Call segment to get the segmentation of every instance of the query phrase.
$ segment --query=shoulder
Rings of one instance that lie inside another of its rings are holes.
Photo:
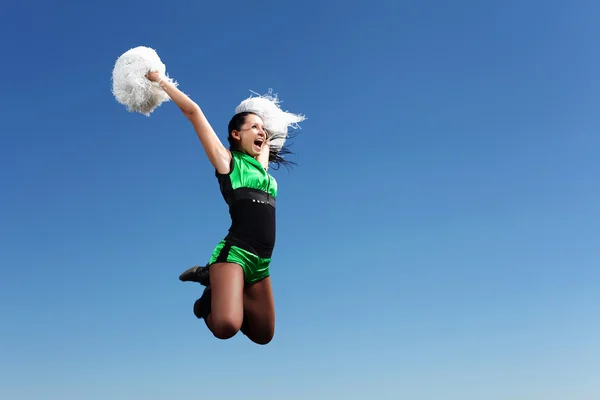
[[[230,152],[230,156],[228,168],[224,170],[215,170],[217,177],[226,177],[231,176],[235,174],[242,174],[248,169],[248,165],[252,162],[252,158],[244,153],[234,150]]]
[[[235,154],[235,152],[227,150],[229,154],[228,161],[228,166],[225,168],[215,168],[215,175],[218,177],[225,177],[231,174],[235,167],[236,159],[234,152]]]

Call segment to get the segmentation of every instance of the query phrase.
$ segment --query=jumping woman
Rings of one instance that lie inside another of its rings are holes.
[[[282,111],[271,97],[261,97],[248,99],[239,105],[228,126],[228,149],[224,146],[212,128],[199,106],[167,79],[156,72],[150,72],[146,76],[150,81],[158,83],[191,123],[215,172],[222,195],[229,208],[231,224],[228,234],[217,244],[206,266],[190,268],[179,276],[180,281],[198,282],[206,287],[202,295],[195,303],[193,309],[197,318],[202,318],[214,336],[220,339],[230,339],[240,330],[253,342],[264,345],[273,339],[275,328],[275,309],[270,276],[270,264],[276,237],[276,211],[277,181],[268,173],[269,163],[284,164],[288,162],[281,156],[289,151],[283,145],[287,136],[287,128],[302,121],[304,117]]]

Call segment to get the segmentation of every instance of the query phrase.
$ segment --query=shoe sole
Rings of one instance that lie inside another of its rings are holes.
[[[179,276],[179,280],[183,282],[194,282],[199,283],[204,286],[208,286],[210,281],[209,274],[207,268],[205,267],[194,266],[185,271]],[[200,272],[197,271],[200,270]]]

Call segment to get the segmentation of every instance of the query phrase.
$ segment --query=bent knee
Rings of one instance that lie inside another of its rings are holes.
[[[220,339],[228,339],[236,335],[236,334],[240,329],[241,323],[234,318],[228,317],[215,318],[211,316],[211,330],[214,336]]]
[[[261,345],[265,345],[271,342],[274,336],[274,328],[272,327],[267,328],[269,329],[264,329],[252,332],[249,336],[250,339],[255,343]]]
[[[252,338],[252,340],[253,342],[259,345],[265,345],[269,344],[272,340],[274,336],[275,335],[262,335]]]

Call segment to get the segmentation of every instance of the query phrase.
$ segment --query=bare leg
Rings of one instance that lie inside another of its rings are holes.
[[[244,315],[244,274],[242,269],[238,264],[232,263],[215,263],[210,268],[211,306],[211,311],[206,320],[207,325],[215,337],[222,339],[228,339],[234,336],[239,330],[242,324]]]
[[[272,291],[271,278],[268,277],[258,282],[248,285],[244,289],[244,316],[245,332],[249,339],[258,344],[265,345],[271,341],[274,335],[275,325],[275,311],[274,300]]]

